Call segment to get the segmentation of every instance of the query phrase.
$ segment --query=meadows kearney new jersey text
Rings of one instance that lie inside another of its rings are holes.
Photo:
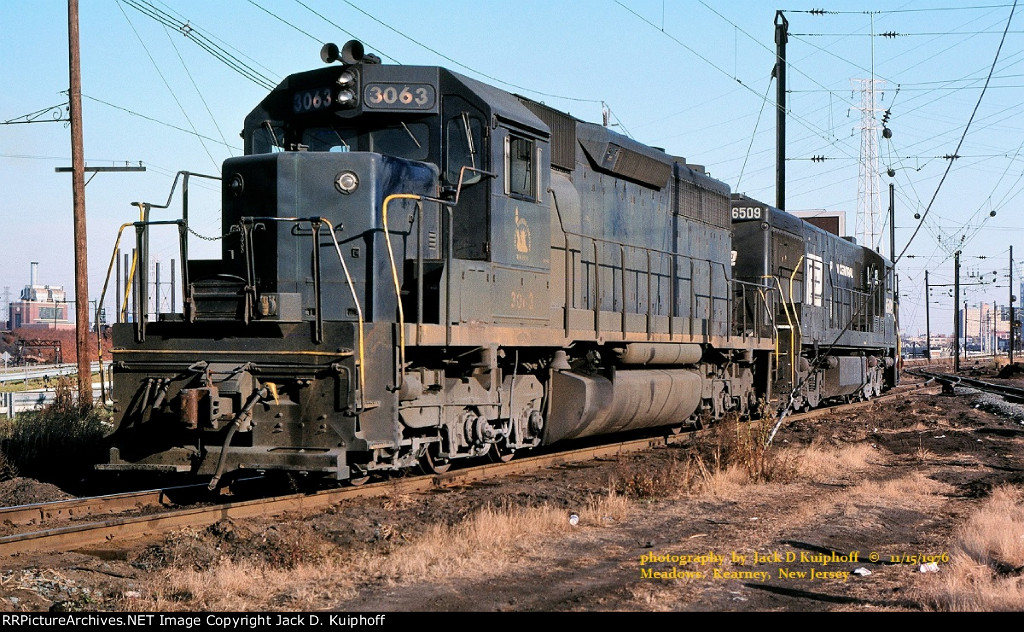
[[[770,578],[771,573],[767,571],[725,570],[720,568],[714,568],[709,571],[694,571],[682,570],[677,567],[672,567],[667,570],[659,571],[649,568],[641,568],[641,578],[666,580],[673,579],[703,579],[726,580],[753,580],[764,582]],[[819,571],[813,568],[808,571],[802,570],[792,570],[788,568],[779,568],[777,574],[779,579],[808,579],[813,581],[824,580],[836,580],[847,581],[851,573],[847,571]]]

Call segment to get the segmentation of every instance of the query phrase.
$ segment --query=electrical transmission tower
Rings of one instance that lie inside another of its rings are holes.
[[[879,79],[852,79],[853,88],[861,93],[861,104],[858,108],[861,112],[861,143],[859,165],[858,204],[856,235],[859,243],[878,251],[882,237],[884,221],[884,216],[881,210],[881,187],[878,164],[879,152],[879,124],[875,114],[883,110],[876,105],[876,95],[884,89],[886,81]]]

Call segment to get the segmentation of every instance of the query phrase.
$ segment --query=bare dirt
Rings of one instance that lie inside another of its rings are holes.
[[[0,482],[0,506],[7,507],[53,501],[72,498],[73,496],[67,493],[55,485],[38,481],[30,478],[16,477],[11,479]]]
[[[1024,433],[1020,409],[959,388],[956,396],[916,393],[874,408],[786,424],[778,434],[772,462],[756,464],[753,480],[738,473],[714,475],[715,454],[724,455],[722,435],[692,439],[689,444],[420,495],[390,494],[382,498],[347,501],[317,515],[221,523],[202,531],[182,530],[157,541],[139,541],[129,546],[53,555],[24,555],[3,561],[0,572],[0,610],[187,610],[225,609],[379,611],[920,611],[936,609],[929,587],[946,568],[956,529],[996,485],[1024,488]],[[454,571],[426,567],[419,573],[397,564],[421,549],[419,543],[441,524],[456,528],[483,509],[496,507],[528,520],[530,508],[555,508],[559,524],[524,533],[491,549],[487,533],[464,539],[456,535],[441,545]],[[191,572],[208,584],[216,583],[216,571],[232,564],[240,568],[293,570],[275,578],[294,576],[296,585],[261,586],[231,608],[194,588],[181,588],[181,573]],[[310,567],[340,568],[332,584],[309,589]],[[627,500],[606,515],[588,509],[611,493]],[[20,498],[0,483],[0,500],[13,504],[36,501],[42,489]],[[810,446],[833,462],[812,464],[800,449]],[[936,560],[938,572],[922,572],[921,565]]]

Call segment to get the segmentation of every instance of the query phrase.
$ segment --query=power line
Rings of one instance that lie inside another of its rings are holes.
[[[366,11],[348,0],[344,0],[346,4],[360,13],[409,41],[462,68],[500,84],[533,94],[570,101],[588,103],[604,103],[599,99],[587,99],[543,92],[506,81],[464,64],[417,40]]]
[[[175,92],[170,86],[141,36],[135,28],[119,1],[118,6],[146,53],[168,91],[184,116],[195,134],[198,138],[200,143],[217,170],[220,172],[220,166],[202,139],[177,96]]]
[[[764,108],[768,101],[768,95],[771,89],[772,84],[774,81],[774,77],[770,77],[766,91],[762,98],[762,102],[750,141],[741,167],[736,186],[736,190],[740,190],[743,176],[751,151]]]
[[[879,37],[885,39],[894,39],[900,37],[931,36],[976,35],[1000,34],[1000,31],[962,31],[940,32],[901,33],[893,31],[879,33],[793,33],[792,36],[797,37]],[[1024,31],[1007,31],[1011,34],[1019,34],[1024,33]]]
[[[615,0],[618,5],[645,23],[659,31],[664,35],[724,75],[734,80],[745,89],[759,98],[766,99],[737,77],[733,76],[727,71],[685,43],[624,4],[619,0]],[[842,149],[834,139],[830,139],[825,131],[818,129],[803,117],[791,113],[792,117],[803,126],[820,137],[834,147],[842,152]]]
[[[230,147],[227,142],[223,132],[204,97],[202,90],[200,90],[181,54],[174,42],[167,27],[163,27],[171,45],[180,61],[196,92],[204,106],[220,136],[224,145]]]
[[[1014,5],[1008,4],[969,6],[938,7],[909,9],[846,11],[838,11],[818,9],[802,10],[783,10],[787,13],[804,13],[821,16],[828,15],[845,15],[890,14],[947,11],[976,10],[988,9],[1007,8]]]
[[[107,106],[161,125],[219,144],[224,144],[226,147],[240,151],[239,147],[226,144],[219,140],[200,134],[193,130],[189,130],[131,110],[91,96],[83,93],[82,97]]]
[[[297,3],[332,26],[344,33],[349,37],[360,41],[377,52],[384,57],[391,60],[397,64],[402,65],[399,61],[383,52],[379,47],[373,46],[366,41],[349,31],[339,25],[325,16],[310,7],[300,0],[296,0]]]
[[[952,154],[958,154],[969,130],[983,98],[987,90],[988,84],[994,72],[1005,38],[1006,33],[1009,29],[1016,6],[1015,0],[1006,24],[1005,32],[999,44],[984,86],[980,94],[956,149]],[[952,167],[953,162],[951,159],[938,185],[917,226],[898,257],[893,259],[894,264],[903,256],[918,233],[934,202],[942,186]]]
[[[763,48],[774,56],[776,52],[764,44],[758,39],[748,33],[734,22],[726,17],[703,0],[699,0],[704,7],[745,35],[751,40]],[[791,62],[789,64],[792,70],[806,78],[823,89],[839,96],[819,83]],[[846,101],[852,106],[852,102]],[[791,32],[786,34],[792,36]]]
[[[209,39],[201,32],[191,26],[190,22],[180,22],[172,16],[164,12],[145,0],[118,0],[119,6],[122,1],[132,8],[160,23],[181,32],[184,36],[233,70],[237,73],[268,91],[274,88],[277,82],[257,71],[247,64]]]
[[[155,0],[160,4],[164,6],[167,10],[168,14],[174,14],[184,24],[188,26],[190,33],[197,33],[202,35],[209,40],[215,40],[221,44],[221,50],[230,49],[253,64],[270,74],[265,76],[275,75],[280,78],[273,70],[262,64],[257,60],[210,32],[203,29],[197,24],[174,10],[174,8],[167,5],[167,3],[160,0]],[[276,84],[277,80],[272,82]]]

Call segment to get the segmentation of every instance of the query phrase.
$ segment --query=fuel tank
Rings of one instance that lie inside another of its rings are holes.
[[[683,369],[652,369],[648,370],[615,370],[609,378],[602,375],[584,375],[568,371],[554,373],[551,385],[551,411],[544,438],[545,445],[560,440],[684,423],[700,405],[702,381],[697,371]]]

